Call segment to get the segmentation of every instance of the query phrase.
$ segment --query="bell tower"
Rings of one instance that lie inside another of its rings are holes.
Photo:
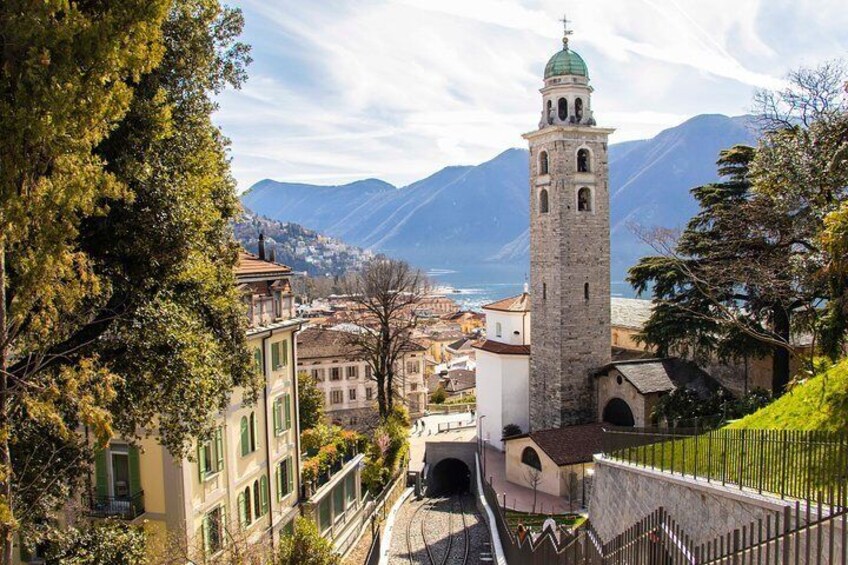
[[[529,393],[530,429],[536,430],[590,422],[595,420],[592,372],[610,362],[611,348],[610,323],[610,236],[608,170],[608,136],[615,130],[597,127],[593,115],[588,70],[582,58],[569,47],[568,21],[564,18],[563,46],[545,66],[541,118],[538,129],[524,135],[530,148],[531,328],[533,339],[530,362]]]

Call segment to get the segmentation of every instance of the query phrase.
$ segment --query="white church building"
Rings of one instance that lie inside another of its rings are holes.
[[[503,450],[502,431],[507,424],[517,425],[524,433],[529,430],[529,364],[531,339],[530,324],[530,295],[525,293],[495,302],[482,307],[486,314],[486,339],[476,345],[477,374],[486,376],[484,381],[478,381],[477,394],[477,403],[480,415],[481,438],[497,449]]]

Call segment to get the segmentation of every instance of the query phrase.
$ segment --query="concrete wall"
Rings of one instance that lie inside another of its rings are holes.
[[[662,505],[695,544],[704,543],[756,521],[783,509],[787,504],[780,500],[743,492],[736,487],[723,487],[718,484],[633,467],[620,463],[598,459],[595,464],[589,509],[590,520],[604,543]],[[838,525],[834,537],[837,549],[841,548],[842,531]],[[824,528],[826,537],[828,528]]]
[[[531,335],[530,331],[531,321],[531,314],[528,312],[506,312],[495,310],[486,310],[487,338],[500,343],[504,343],[512,345],[527,345],[531,343]],[[501,334],[498,336],[498,324],[500,324]]]

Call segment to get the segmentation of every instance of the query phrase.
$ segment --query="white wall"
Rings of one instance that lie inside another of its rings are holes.
[[[530,313],[516,312],[506,312],[491,310],[486,310],[487,339],[490,340],[512,345],[530,345]],[[501,331],[499,336],[497,330],[497,325],[501,323]]]
[[[529,427],[529,357],[516,355],[498,355],[478,349],[477,356],[477,406],[478,416],[486,415],[481,424],[481,438],[489,440],[489,444],[503,451],[502,432],[504,426],[511,423],[519,425],[525,433]]]

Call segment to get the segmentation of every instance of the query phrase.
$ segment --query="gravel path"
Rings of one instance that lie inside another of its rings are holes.
[[[397,517],[390,546],[389,564],[394,565],[454,565],[477,564],[480,552],[488,550],[489,539],[488,532],[477,513],[473,498],[469,495],[456,495],[451,497],[417,500],[411,499],[403,505]]]

